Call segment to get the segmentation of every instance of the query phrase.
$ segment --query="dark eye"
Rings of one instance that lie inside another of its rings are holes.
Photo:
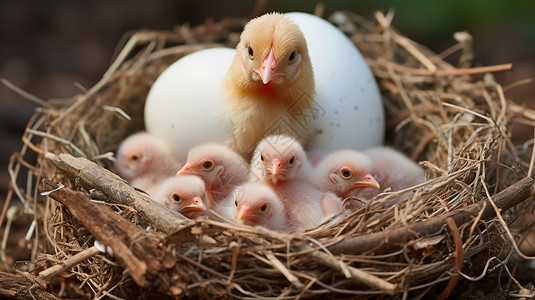
[[[292,156],[289,161],[289,165],[292,166],[295,164],[295,156]]]
[[[182,199],[181,198],[178,194],[173,194],[172,197],[175,202],[180,203]]]
[[[211,161],[206,161],[202,164],[202,168],[206,170],[208,170],[212,169],[213,165],[213,162]]]
[[[264,158],[262,154],[260,156],[261,161],[264,161]]]
[[[254,53],[252,48],[250,45],[248,48],[248,53],[250,58],[253,59],[253,57]]]
[[[340,168],[340,175],[341,175],[343,179],[348,179],[352,177],[351,171],[350,170],[346,168],[342,168],[341,170]]]
[[[235,200],[235,201],[235,205],[237,208],[238,204],[237,200]]]
[[[260,208],[261,213],[262,212],[265,212],[267,209],[267,204],[263,204]]]
[[[135,155],[133,155],[129,158],[133,161],[137,161],[139,158],[139,156]]]
[[[295,57],[296,53],[294,50],[290,55],[289,57],[289,61],[293,61]]]

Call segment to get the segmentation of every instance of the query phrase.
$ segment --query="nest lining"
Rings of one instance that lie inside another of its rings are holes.
[[[523,201],[530,197],[531,180],[522,179],[532,173],[531,146],[514,145],[509,138],[509,127],[514,120],[534,125],[535,114],[506,99],[503,88],[490,73],[510,69],[510,65],[458,69],[444,61],[442,57],[403,36],[390,26],[390,17],[377,12],[375,21],[366,20],[352,13],[338,12],[329,19],[348,35],[365,57],[380,86],[387,115],[388,143],[422,164],[427,170],[427,183],[402,191],[380,195],[376,200],[340,223],[328,224],[297,234],[282,234],[263,229],[205,220],[186,220],[161,214],[145,204],[142,196],[104,168],[113,170],[110,156],[126,136],[143,129],[143,103],[152,83],[165,68],[180,57],[200,49],[217,46],[235,47],[246,19],[232,19],[206,23],[194,28],[184,25],[171,32],[138,32],[132,35],[102,80],[86,92],[69,100],[42,102],[23,136],[24,148],[11,160],[10,171],[15,183],[23,168],[29,171],[29,183],[25,188],[14,184],[11,189],[37,224],[31,246],[33,256],[26,275],[33,281],[45,280],[44,285],[58,297],[125,298],[163,296],[292,298],[332,295],[351,297],[403,297],[446,296],[453,292],[461,271],[463,277],[475,281],[481,280],[487,271],[510,261],[521,235],[511,232],[508,224],[522,213],[533,211],[533,201]],[[461,51],[461,66],[470,52],[470,43],[461,41],[452,47]],[[114,255],[94,251],[95,239],[112,246]],[[384,204],[401,194],[405,198],[393,207],[385,208]],[[37,164],[28,163],[25,159],[31,152],[38,153]],[[117,227],[97,232],[104,222]],[[62,184],[66,187],[44,196],[40,192],[53,190]],[[504,209],[499,218],[494,216],[499,207]],[[83,211],[95,210],[89,219]]]

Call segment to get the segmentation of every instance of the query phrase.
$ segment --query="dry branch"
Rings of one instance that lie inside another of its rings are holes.
[[[171,234],[179,232],[183,229],[192,225],[192,221],[173,211],[166,209],[162,206],[141,196],[134,188],[130,186],[120,177],[108,170],[87,159],[66,154],[55,155],[51,153],[48,153],[44,156],[48,159],[58,168],[79,181],[87,188],[94,188],[102,191],[118,203],[133,207],[143,215],[151,224],[164,233]]]
[[[138,285],[146,288],[156,285],[160,291],[173,296],[180,296],[186,289],[187,285],[191,280],[186,272],[175,263],[170,265],[164,264],[163,260],[168,261],[168,257],[173,256],[172,251],[163,244],[164,236],[154,231],[144,231],[135,225],[105,206],[93,203],[87,194],[70,190],[69,188],[61,188],[50,193],[49,196],[64,205],[76,219],[80,221],[91,233],[98,240],[112,249],[113,255],[129,273]],[[56,185],[46,180],[42,186],[45,191],[56,189]]]
[[[471,205],[459,211],[456,211],[449,214],[437,216],[425,221],[394,229],[345,239],[329,247],[330,251],[335,254],[361,254],[372,250],[376,253],[383,253],[403,245],[409,241],[419,237],[439,232],[446,225],[445,220],[450,217],[453,219],[458,227],[476,217],[481,210],[484,209],[482,216],[483,221],[489,219],[495,216],[493,208],[489,203],[485,204],[488,200]],[[526,177],[492,197],[495,203],[502,211],[510,208],[524,201],[532,195],[531,191],[534,178]]]
[[[42,278],[52,277],[58,274],[63,271],[68,269],[77,264],[99,253],[101,251],[95,246],[94,246],[78,253],[54,266],[40,272],[38,276],[44,277]]]
[[[44,284],[39,282],[31,275],[27,273],[21,274],[15,274],[0,272],[0,298],[5,299],[23,300],[32,299],[55,300],[59,299],[47,291]]]

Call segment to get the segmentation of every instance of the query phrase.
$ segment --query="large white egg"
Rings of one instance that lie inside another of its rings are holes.
[[[332,151],[344,148],[363,149],[382,144],[384,136],[384,115],[381,97],[372,73],[358,50],[344,34],[324,19],[305,13],[286,13],[304,32],[313,66],[316,89],[314,98],[317,108],[312,124],[314,134],[304,147],[312,149]],[[156,80],[148,94],[145,105],[145,123],[147,131],[160,137],[167,141],[179,159],[185,161],[188,151],[198,144],[209,142],[225,142],[229,136],[224,84],[224,77],[232,62],[236,50],[228,48],[213,48],[195,52],[180,59],[165,70]]]
[[[331,151],[344,148],[363,149],[383,144],[385,125],[385,119],[381,96],[373,75],[361,54],[351,41],[336,27],[322,18],[309,14],[297,12],[285,14],[300,27],[305,37],[313,66],[316,89],[315,101],[318,108],[318,116],[312,121],[316,134],[306,143],[306,148]]]
[[[232,62],[236,49],[224,48],[212,48],[198,51],[183,57],[168,67],[156,80],[148,93],[144,110],[145,125],[148,132],[156,135],[167,141],[174,152],[181,161],[185,161],[189,150],[199,144],[209,142],[224,142],[228,137],[228,130],[226,122],[227,112],[223,79]]]

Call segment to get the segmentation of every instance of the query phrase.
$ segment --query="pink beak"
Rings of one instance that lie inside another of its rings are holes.
[[[188,171],[190,171],[192,166],[192,164],[190,163],[186,163],[177,173],[176,175],[181,175],[188,174]]]
[[[374,188],[379,189],[380,187],[380,185],[376,180],[370,173],[365,173],[362,180],[358,181],[355,182],[355,186],[366,188]]]
[[[272,160],[272,175],[278,175],[281,165],[280,159],[276,158]]]
[[[266,84],[271,81],[271,80],[277,73],[275,70],[277,66],[277,63],[273,52],[273,48],[271,47],[269,52],[268,54],[262,63],[261,69],[259,73],[263,83]]]
[[[257,220],[256,216],[252,213],[252,209],[250,206],[244,205],[240,208],[238,215],[238,220],[242,221],[245,224],[250,225],[252,226],[256,224],[258,220]]]
[[[195,196],[192,200],[192,204],[185,207],[195,210],[199,210],[201,211],[205,210],[205,206],[203,201],[199,196]]]

